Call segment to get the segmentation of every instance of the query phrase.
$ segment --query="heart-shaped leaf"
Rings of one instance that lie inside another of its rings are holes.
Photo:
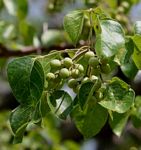
[[[43,69],[40,63],[40,62],[33,58],[28,56],[23,57],[19,58],[18,58],[9,63],[7,71],[8,75],[8,79],[14,95],[19,103],[24,104],[30,104],[34,105],[40,98],[42,94],[44,86],[44,74]]]
[[[96,52],[99,57],[110,57],[115,55],[119,51],[120,51],[125,48],[125,37],[124,32],[121,26],[118,22],[111,20],[101,20],[100,23],[101,29],[101,33],[99,34],[97,34],[96,40],[96,44],[95,46]]]
[[[84,15],[83,11],[77,10],[79,11],[74,11],[68,14],[64,17],[64,28],[68,34],[74,44],[75,45],[76,45],[78,41],[82,31],[84,20]]]
[[[102,128],[105,124],[107,120],[108,115],[107,110],[102,107],[98,104],[94,104],[96,105],[90,105],[87,110],[87,112],[84,112],[80,109],[78,105],[75,107],[71,115],[76,125],[76,126],[81,133],[82,133],[85,138],[89,138],[96,135],[98,133],[99,133]]]
[[[132,105],[134,101],[135,95],[134,91],[131,89],[130,89],[128,84],[116,77],[114,77],[110,82],[108,88],[107,94],[103,100],[99,102],[100,105],[104,107],[113,111],[115,111],[119,113],[123,113],[130,109],[130,108]]]

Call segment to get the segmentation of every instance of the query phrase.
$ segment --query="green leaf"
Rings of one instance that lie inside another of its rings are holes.
[[[126,49],[126,54],[124,58],[124,63],[128,63],[129,62],[132,55],[134,51],[134,43],[132,39],[131,38],[127,38],[126,41],[125,45]]]
[[[32,118],[32,122],[36,124],[40,122],[41,122],[42,118],[40,111],[40,107],[39,109],[40,106],[40,102],[38,102],[35,107],[34,111],[33,112]]]
[[[114,120],[110,119],[109,123],[112,129],[112,130],[117,136],[121,136],[123,130],[127,122],[129,115],[126,113],[121,114],[114,112],[113,112],[112,116],[113,114],[113,119]]]
[[[23,1],[17,0],[4,0],[4,3],[9,13],[10,14],[14,16],[19,17],[19,19],[24,19],[26,16],[28,12],[28,1],[26,0],[21,0]]]
[[[107,94],[102,101],[99,102],[100,105],[104,107],[113,111],[115,111],[119,113],[123,113],[130,109],[130,108],[132,105],[134,101],[135,94],[133,90],[130,87],[129,89],[129,85],[123,81],[116,77],[114,77],[110,82],[107,88],[108,88]]]
[[[30,120],[31,115],[32,111],[32,108],[29,106],[22,105],[18,107],[11,113],[10,118],[10,123],[11,127],[16,139],[18,139],[14,141],[17,143],[17,142],[21,142],[25,129]],[[16,138],[18,137],[19,139]]]
[[[95,83],[91,82],[88,82],[84,84],[82,84],[81,88],[80,88],[78,96],[81,109],[84,109],[86,105],[89,101],[90,99],[91,101],[91,99],[93,95],[93,94],[97,88],[98,83],[99,85],[99,80],[95,80],[97,81]]]
[[[68,115],[72,112],[73,108],[73,103],[72,103],[59,115],[59,119],[60,118],[64,120],[66,120]]]
[[[114,58],[114,63],[115,61],[118,65],[122,65],[124,63],[126,54],[127,52],[126,48],[121,48],[117,53]]]
[[[78,94],[79,100],[79,102],[82,109],[83,109],[85,105],[88,101],[89,95],[91,90],[94,85],[94,83],[90,82],[86,82],[88,83],[83,84],[80,89],[79,92],[79,96]],[[93,93],[92,94],[93,96]]]
[[[139,51],[141,51],[141,35],[136,34],[136,36],[135,34],[132,38],[134,42],[134,43]]]
[[[77,10],[79,11],[75,11],[71,12],[64,17],[64,28],[68,34],[74,44],[75,45],[76,45],[78,41],[82,31],[84,22],[84,15],[83,11]]]
[[[102,20],[106,19],[110,19],[111,17],[102,9],[100,8],[102,7],[97,7],[93,9],[93,13],[94,13],[100,17],[98,18]]]
[[[15,135],[13,140],[13,144],[17,144],[22,142],[23,136],[26,128],[28,124],[29,123],[26,123],[24,124],[20,127],[16,133],[16,135]]]
[[[99,18],[97,14],[93,13],[92,16],[92,18],[94,26],[94,30],[96,34],[97,36],[97,34],[101,34],[101,29],[100,22]]]
[[[122,71],[125,76],[131,79],[135,79],[134,78],[136,75],[138,71],[138,69],[132,59],[129,59],[129,62],[122,65],[121,68]]]
[[[141,41],[141,21],[137,21],[135,24],[134,28],[135,32],[134,30],[135,34],[132,38],[134,42],[135,46],[133,56],[132,57],[134,62],[138,69],[141,69],[141,58],[140,60],[141,56],[141,43],[140,45]]]
[[[135,25],[134,26],[134,33],[137,34],[141,35],[141,21],[136,21]]]
[[[58,91],[54,91],[50,96],[50,101],[54,108],[55,107],[57,106],[57,104],[56,100],[61,98],[63,96],[64,92],[65,91],[59,90]]]
[[[34,111],[32,117],[32,122],[37,125],[40,125],[41,126],[42,121],[43,117],[45,117],[50,111],[51,110],[49,106],[47,101],[48,97],[48,96],[47,92],[43,92],[41,97],[39,101],[36,105],[34,109]]]
[[[87,108],[87,112],[85,112],[81,111],[81,110],[78,105],[75,107],[73,111],[71,116],[72,116],[73,119],[75,124],[78,129],[83,135],[85,138],[89,138],[96,135],[98,133],[99,133],[102,128],[105,124],[107,120],[108,115],[107,110],[102,107],[98,104],[94,104],[96,105],[89,105],[88,110]]]
[[[65,119],[69,113],[68,106],[69,108],[72,104],[72,99],[70,95],[65,91],[61,90],[56,90],[58,91],[54,91],[51,95],[50,97],[50,101],[49,105],[53,113],[54,112],[58,117],[60,116]],[[52,101],[56,100],[56,105],[53,106],[51,101],[54,100]],[[62,116],[66,115],[65,116],[65,117]]]
[[[100,25],[102,30],[101,34],[98,34],[96,38],[96,43],[95,47],[97,55],[100,57],[110,57],[115,55],[119,51],[125,48],[125,36],[123,30],[121,26],[118,22],[111,20],[101,20]]]
[[[141,51],[138,50],[136,46],[134,49],[134,51],[132,57],[133,60],[136,66],[140,71],[141,68]]]
[[[120,65],[125,65],[123,64],[129,63],[132,53],[133,55],[134,48],[134,44],[132,39],[131,38],[127,38],[125,44],[125,48],[124,48],[119,51],[118,52],[115,57],[114,60],[116,62]]]
[[[31,104],[33,105],[37,103],[35,102],[38,102],[42,94],[44,86],[44,74],[43,69],[40,63],[34,58],[28,57],[30,56],[24,56],[26,57],[17,58],[8,64],[7,75],[8,73],[8,79],[14,95],[19,103],[24,104]]]
[[[125,55],[121,56],[120,57],[123,63],[121,63],[121,67],[120,65],[122,71],[125,76],[131,79],[133,79],[137,73],[138,71],[138,70],[134,62],[133,63],[132,55],[134,51],[134,43],[132,39],[131,38],[127,38],[126,41],[125,45],[126,47],[126,51]]]
[[[135,104],[133,108],[132,107],[131,119],[134,126],[134,127],[139,128],[141,127],[141,96],[136,96],[135,100]]]
[[[40,105],[39,109],[42,117],[44,117],[50,112],[50,108],[47,101],[48,97],[48,93],[45,92],[44,91],[40,100]]]

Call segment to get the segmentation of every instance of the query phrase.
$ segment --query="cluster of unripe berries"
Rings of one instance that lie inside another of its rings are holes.
[[[91,70],[89,71],[91,71],[91,75],[99,76],[101,73],[107,74],[110,73],[111,69],[110,65],[109,64],[107,59],[100,59],[97,57],[95,55],[92,51],[90,51],[85,54],[85,58],[88,60],[88,64],[89,64]]]
[[[56,59],[55,59],[50,62],[51,69],[51,73],[50,71],[46,76],[47,81],[53,82],[53,81],[57,82],[56,78],[57,79],[61,79],[58,81],[61,82],[59,81],[63,79],[67,79],[70,78],[70,80],[68,82],[68,86],[72,87],[72,83],[74,86],[74,81],[78,82],[75,80],[79,78],[82,76],[83,76],[84,72],[84,67],[80,64],[74,64],[71,58],[67,57],[62,60]],[[55,84],[57,84],[56,82]]]
[[[63,79],[67,79],[68,86],[73,89],[73,90],[76,94],[79,90],[82,84],[83,84],[90,81],[93,82],[94,82],[99,79],[99,75],[102,73],[109,73],[111,69],[110,70],[110,65],[104,60],[100,61],[97,56],[95,56],[94,52],[90,51],[89,51],[85,53],[84,57],[86,61],[87,67],[87,69],[85,67],[85,70],[83,65],[78,63],[74,63],[71,58],[67,57],[61,60],[57,59],[52,60],[50,63],[51,70],[50,71],[46,76],[48,83],[53,82],[55,83],[53,84],[57,84],[57,82],[61,82]],[[87,71],[85,71],[89,68],[89,74],[87,74]],[[57,80],[58,78],[59,80],[59,81]],[[100,83],[99,83],[100,85],[102,84]]]
[[[69,78],[70,76],[74,78],[78,78],[81,74],[82,73],[84,72],[84,67],[80,64],[73,64],[73,62],[71,58],[67,57],[62,60],[61,61],[57,59],[52,60],[50,63],[51,69],[53,70],[57,69],[55,73],[51,73],[51,72],[47,74],[47,80],[55,79],[56,75],[59,76],[63,79]]]

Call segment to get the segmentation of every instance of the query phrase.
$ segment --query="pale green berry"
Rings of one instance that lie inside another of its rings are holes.
[[[107,65],[101,65],[101,69],[102,73],[107,74],[111,72],[111,68],[109,64],[105,64]]]
[[[82,86],[78,85],[77,86],[73,88],[73,92],[75,93],[79,93],[80,87]]]
[[[89,60],[89,65],[92,67],[97,67],[95,66],[99,65],[99,61],[97,57],[91,57]]]
[[[73,88],[77,86],[77,84],[78,84],[76,79],[70,79],[68,82],[68,86],[71,88]]]
[[[66,68],[62,68],[59,73],[60,77],[64,78],[68,78],[70,75],[70,73],[68,69]]]
[[[91,81],[89,77],[84,77],[82,80],[82,84],[86,83]]]
[[[86,52],[84,57],[89,60],[91,57],[95,56],[94,52],[90,51]]]
[[[84,68],[83,65],[79,64],[75,64],[76,69],[77,69],[81,72],[79,73],[83,73],[84,72]]]
[[[67,68],[71,67],[73,63],[72,59],[68,57],[64,58],[62,62],[63,62],[63,65]]]
[[[92,69],[91,74],[97,76],[99,76],[101,72],[100,66],[98,65],[97,67],[93,68]]]
[[[47,72],[46,79],[49,80],[54,80],[55,78],[55,74],[54,74],[50,72],[48,74]]]
[[[74,78],[78,78],[80,75],[80,71],[77,69],[72,69],[71,72],[71,76]]]
[[[52,68],[60,68],[61,66],[61,61],[57,59],[55,59],[51,61],[50,64]]]

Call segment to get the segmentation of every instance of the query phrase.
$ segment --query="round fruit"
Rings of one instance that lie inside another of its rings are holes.
[[[70,79],[68,82],[68,86],[71,88],[73,88],[77,86],[77,80],[75,79]]]
[[[55,78],[55,74],[54,74],[50,72],[50,73],[47,74],[46,77],[47,80],[54,80]]]
[[[91,74],[97,76],[99,76],[101,72],[100,66],[98,65],[97,67],[93,68],[92,69]]]
[[[86,59],[90,59],[91,57],[95,56],[94,52],[90,51],[89,51],[85,53],[85,57]]]
[[[80,71],[77,69],[72,69],[71,74],[72,77],[74,78],[78,78],[80,74]]]
[[[91,57],[89,60],[89,65],[95,68],[98,64],[99,66],[99,62],[98,58],[94,57]]]
[[[79,73],[83,73],[84,71],[84,67],[80,64],[75,64],[76,68],[77,69],[81,72]]]
[[[111,69],[109,64],[105,64],[107,65],[102,65],[101,68],[102,73],[107,74],[111,72]]]
[[[68,78],[70,75],[70,73],[68,69],[66,68],[62,68],[59,73],[60,77],[64,78]]]
[[[72,59],[68,57],[67,57],[63,59],[63,65],[67,68],[71,67],[71,66],[73,63]]]
[[[86,77],[84,77],[82,81],[82,84],[86,83],[91,81],[90,78]]]
[[[77,86],[73,88],[73,92],[76,93],[78,93],[80,89],[80,85],[77,85]]]
[[[61,67],[61,61],[57,59],[55,59],[51,61],[50,64],[52,68],[56,68]]]

